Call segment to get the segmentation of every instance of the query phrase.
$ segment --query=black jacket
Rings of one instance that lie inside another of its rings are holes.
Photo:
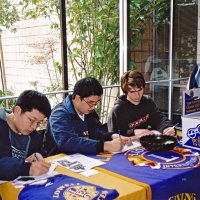
[[[134,130],[137,129],[145,129],[150,128],[162,132],[165,128],[173,126],[171,121],[163,114],[161,113],[156,105],[153,101],[149,96],[143,96],[139,105],[135,105],[126,99],[126,95],[122,95],[117,99],[114,106],[109,114],[108,123],[108,130],[111,131],[116,131],[120,130],[122,135],[129,136],[134,135]]]

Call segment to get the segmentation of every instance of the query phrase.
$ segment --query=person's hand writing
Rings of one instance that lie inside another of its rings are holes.
[[[169,127],[163,130],[163,135],[166,135],[175,136],[176,133],[174,127]]]
[[[124,146],[126,144],[123,144],[122,139],[120,139],[119,137],[112,140],[113,141],[108,141],[104,142],[104,151],[111,152],[116,152],[121,151],[121,150]]]
[[[48,172],[50,167],[50,164],[45,162],[42,160],[33,162],[32,163],[29,171],[29,175],[32,176],[38,176],[44,174]]]
[[[121,142],[124,147],[124,145],[128,145],[128,146],[132,145],[132,138],[131,137],[127,137],[122,135],[120,135]],[[119,134],[112,134],[112,139],[114,139],[119,138]]]
[[[129,146],[132,145],[132,138],[130,137],[121,136],[121,143],[124,145],[122,146],[127,145]]]
[[[43,158],[43,156],[39,153],[35,153],[31,155],[25,159],[25,162],[30,162],[31,163],[36,161],[44,159]]]

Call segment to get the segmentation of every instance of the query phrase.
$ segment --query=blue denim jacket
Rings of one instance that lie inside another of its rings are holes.
[[[107,126],[106,129],[99,120],[97,113],[95,111],[85,116],[85,121],[82,121],[76,112],[73,106],[71,95],[69,95],[64,101],[64,102],[56,106],[52,112],[49,121],[49,126],[50,132],[60,152],[68,154],[73,153],[92,154],[96,154],[103,151],[104,141],[111,140],[111,133],[107,133]]]

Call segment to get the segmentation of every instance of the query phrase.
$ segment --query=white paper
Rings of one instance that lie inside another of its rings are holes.
[[[12,183],[15,187],[20,188],[24,186],[25,184],[29,184],[38,182],[42,180],[47,180],[47,178],[48,178],[57,174],[58,174],[58,173],[54,171],[57,165],[57,163],[52,163],[50,167],[48,172],[42,175],[38,176],[20,176],[16,178],[16,179],[12,181]]]
[[[82,175],[86,177],[88,177],[99,173],[99,171],[94,169],[90,169],[85,171],[84,171],[80,173]]]
[[[0,184],[2,184],[8,181],[4,181],[0,180]]]
[[[127,151],[141,146],[141,144],[140,143],[136,141],[132,141],[132,145],[128,146],[129,145],[125,145],[121,151],[117,152],[112,152],[115,153],[122,153]]]
[[[50,167],[48,173],[47,171],[47,175],[51,175],[57,166],[57,163],[52,163]]]
[[[80,154],[76,153],[78,154],[74,154],[66,156],[65,156],[61,158],[53,160],[52,162],[56,162],[59,165],[75,172],[82,172],[93,168],[94,167],[99,166],[105,164],[105,163],[99,160],[85,156],[85,155]]]

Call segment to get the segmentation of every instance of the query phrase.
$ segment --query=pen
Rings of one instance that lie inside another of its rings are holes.
[[[37,162],[38,161],[42,159],[37,155],[39,154],[35,153],[34,156]]]
[[[121,137],[120,130],[118,130],[118,134],[120,141],[121,139]]]
[[[179,123],[176,123],[174,126],[167,130],[164,134],[168,133],[170,131],[176,127]]]

